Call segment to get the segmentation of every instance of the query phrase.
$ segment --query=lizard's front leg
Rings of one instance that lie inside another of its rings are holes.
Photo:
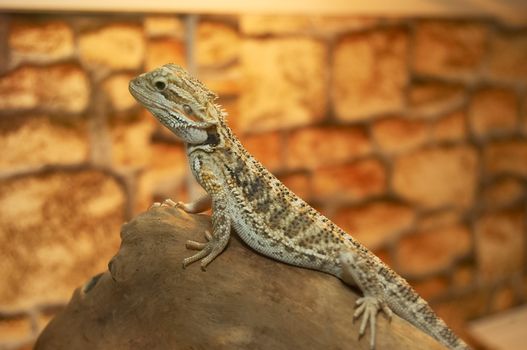
[[[201,203],[207,203],[211,198],[212,206],[212,225],[213,233],[204,232],[208,242],[187,241],[186,246],[190,249],[199,250],[199,252],[192,256],[183,260],[183,268],[194,262],[201,260],[201,268],[204,270],[208,264],[218,256],[226,247],[229,241],[231,232],[231,221],[227,209],[227,200],[224,188],[216,178],[213,173],[209,171],[205,171],[201,169],[200,175],[200,179],[205,189],[210,195],[201,199]]]
[[[359,336],[363,335],[369,322],[370,330],[370,348],[375,349],[376,321],[377,313],[382,309],[390,321],[393,313],[388,306],[384,298],[384,291],[378,276],[375,263],[370,256],[364,252],[357,250],[346,250],[340,254],[339,258],[342,268],[342,280],[347,283],[353,285],[357,285],[361,290],[364,296],[356,300],[356,307],[353,318],[362,317],[361,323],[359,331]]]

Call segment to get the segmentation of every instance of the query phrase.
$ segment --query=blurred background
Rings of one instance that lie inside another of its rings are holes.
[[[14,1],[0,1],[0,349],[27,349],[51,317],[68,301],[74,289],[103,269],[118,249],[120,224],[167,196],[180,201],[193,196],[197,188],[189,180],[184,148],[129,96],[127,82],[137,74],[170,62],[184,66],[220,95],[219,101],[229,113],[229,123],[248,150],[295,192],[379,255],[384,261],[409,280],[456,332],[477,342],[467,323],[517,307],[527,300],[527,189],[527,22],[516,5],[484,6],[488,1],[470,2],[471,6],[431,7],[432,2],[410,1],[422,5],[397,9],[364,5],[358,10],[349,9],[350,2],[309,3],[282,11],[279,2],[269,1],[276,13],[225,6],[181,7],[156,8],[156,1],[146,4],[95,1],[79,4],[49,0],[39,7]]]

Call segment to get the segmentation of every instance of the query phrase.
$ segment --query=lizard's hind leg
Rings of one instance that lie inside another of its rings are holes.
[[[353,319],[362,317],[361,323],[359,331],[359,336],[363,336],[368,325],[370,326],[370,349],[375,349],[376,323],[376,319],[377,313],[382,309],[390,321],[393,313],[383,298],[384,293],[383,288],[377,274],[377,270],[371,256],[361,251],[357,250],[352,251],[348,250],[341,253],[339,258],[342,268],[342,280],[351,285],[357,285],[361,290],[364,296],[358,299],[357,298],[355,311],[353,315]]]

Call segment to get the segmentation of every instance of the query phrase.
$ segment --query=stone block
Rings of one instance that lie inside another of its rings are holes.
[[[237,30],[232,26],[225,23],[208,21],[203,21],[199,23],[197,30],[196,49],[196,57],[198,65],[206,67],[222,67],[238,60],[240,55],[241,45],[241,41]]]
[[[122,24],[116,23],[91,31],[79,34],[78,42],[79,54],[82,61],[89,66],[93,68],[126,69],[137,69],[141,65],[145,51],[145,44],[143,34],[142,27],[134,24]]]
[[[514,81],[513,80],[527,82],[527,67],[525,63],[527,60],[527,30],[515,32],[503,32],[493,35],[490,46],[490,50],[489,67],[487,71],[487,75],[494,79]]]
[[[241,90],[241,82],[242,78],[241,73],[241,67],[237,64],[233,65],[230,65],[224,68],[204,71],[199,73],[200,80],[211,90],[221,97],[224,96],[237,96]]]
[[[419,146],[427,141],[430,131],[427,122],[420,120],[411,120],[399,117],[392,117],[379,120],[373,123],[372,132],[375,142],[384,153],[398,153],[410,150]]]
[[[150,151],[149,163],[141,174],[138,181],[136,195],[135,212],[140,212],[149,208],[152,204],[156,196],[161,195],[163,200],[167,197],[177,195],[173,200],[186,200],[178,195],[182,192],[180,187],[185,186],[186,176],[191,176],[186,155],[183,145],[177,144],[176,145],[160,143],[153,143],[150,147]]]
[[[456,295],[457,297],[445,298],[440,302],[433,304],[434,308],[437,313],[449,326],[452,330],[465,339],[471,339],[469,334],[467,334],[467,321],[483,316],[487,312],[490,299],[489,289],[483,288],[470,288],[468,292]]]
[[[78,113],[83,111],[89,102],[90,88],[88,79],[84,71],[77,66],[69,64],[59,64],[45,67],[38,67],[24,66],[0,78],[0,109],[5,110],[31,110],[35,109],[47,111],[58,111],[72,113]]]
[[[521,272],[525,265],[525,209],[513,209],[509,210],[485,214],[476,221],[476,255],[479,277],[484,281],[489,282],[501,280],[507,277]]]
[[[421,297],[428,301],[435,298],[439,297],[442,295],[446,294],[449,287],[449,284],[447,279],[441,276],[436,276],[417,282],[411,282],[412,286],[418,293]]]
[[[293,130],[287,139],[287,152],[286,163],[288,168],[293,169],[309,169],[318,168],[324,166],[346,163],[355,158],[366,155],[371,152],[371,145],[367,134],[364,129],[355,127],[312,127]]]
[[[391,202],[378,201],[359,206],[339,209],[333,218],[335,223],[363,244],[370,249],[376,250],[390,243],[402,232],[409,229],[415,221],[415,213],[413,209],[402,204]]]
[[[506,311],[516,304],[516,297],[514,289],[509,285],[505,285],[494,291],[492,298],[490,302],[490,312],[494,313]]]
[[[155,127],[155,121],[151,118],[145,116],[136,120],[128,121],[120,121],[112,125],[111,133],[112,143],[112,163],[119,166],[126,167],[142,168],[147,166],[151,161],[151,139],[153,131]]]
[[[486,187],[483,192],[483,203],[490,208],[496,208],[508,206],[521,200],[525,195],[526,188],[522,180],[515,177],[502,177],[493,182]]]
[[[48,164],[71,164],[83,162],[87,160],[89,148],[88,138],[83,124],[77,125],[65,125],[40,116],[24,118],[12,122],[0,123],[0,170],[6,170],[17,168],[39,167]]]
[[[128,90],[128,85],[130,80],[136,76],[133,74],[124,74],[120,74],[114,75],[105,80],[103,84],[103,88],[106,93],[109,97],[109,100],[114,110],[118,112],[122,112],[134,107],[137,103]]]
[[[485,146],[483,154],[484,164],[484,168],[487,173],[492,175],[499,174],[509,174],[527,176],[527,141],[519,140],[507,140],[503,141],[498,141],[490,143]]]
[[[184,25],[181,19],[176,16],[172,15],[150,15],[144,18],[144,28],[145,32],[149,37],[164,36],[171,36],[181,38],[183,38],[185,32]]]
[[[390,267],[393,267],[394,265],[392,255],[388,247],[387,248],[377,249],[373,250],[372,252],[384,263]]]
[[[119,236],[110,233],[118,231],[123,221],[125,196],[115,179],[101,172],[87,170],[65,172],[57,171],[9,180],[4,180],[0,184],[0,245],[4,258],[0,268],[0,308],[26,308],[40,303],[66,301],[74,288],[96,273],[104,269],[119,245]]]
[[[452,283],[454,287],[462,289],[462,288],[466,288],[474,284],[475,278],[475,268],[471,266],[460,266],[455,269],[452,274]]]
[[[415,41],[415,48],[413,54],[412,61],[414,70],[419,74],[439,76],[446,76],[458,79],[472,79],[479,72],[485,55],[488,29],[484,24],[476,22],[437,20],[428,20],[419,22],[416,28]]]
[[[511,90],[499,88],[486,88],[478,91],[473,95],[469,108],[469,118],[472,131],[479,137],[483,137],[491,135],[513,134],[518,128],[519,116],[519,100],[517,95]]]
[[[169,63],[173,63],[182,66],[186,66],[185,51],[185,46],[182,40],[175,38],[168,38],[165,37],[161,38],[150,39],[147,44],[145,63],[145,70],[148,71],[152,70]]]
[[[457,224],[461,221],[462,212],[455,210],[450,210],[446,210],[434,211],[421,214],[417,222],[417,230],[422,231],[428,231],[435,230],[447,226],[451,226]]]
[[[14,21],[10,26],[8,41],[10,52],[11,67],[23,62],[30,62],[45,63],[56,60],[68,58],[72,56],[74,52],[74,42],[73,31],[67,23],[60,21],[37,22],[35,23]]]
[[[298,16],[276,15],[256,15],[253,14],[240,16],[240,26],[243,33],[249,35],[275,35],[304,34],[333,35],[345,32],[363,30],[371,27],[379,23],[380,19],[371,17],[355,17],[333,16]]]
[[[385,167],[380,161],[374,158],[361,160],[350,164],[322,168],[316,171],[313,176],[313,191],[315,196],[337,202],[341,200],[351,201],[358,200],[383,193],[386,189],[387,176]]]
[[[291,128],[310,124],[323,118],[327,103],[327,75],[326,71],[327,59],[327,51],[322,42],[305,38],[286,38],[284,39],[254,40],[255,39],[244,40],[242,47],[243,91],[240,102],[240,115],[244,117],[239,122],[240,130],[252,132],[279,129]]]
[[[462,111],[456,111],[441,117],[433,122],[431,133],[431,136],[434,141],[441,142],[453,142],[462,140],[466,139],[467,133],[467,118],[466,114]]]
[[[409,200],[428,208],[438,207],[448,205],[467,207],[473,203],[478,177],[478,158],[475,150],[467,146],[456,146],[444,148],[436,147],[423,149],[407,154],[401,155],[395,160],[393,178],[393,187],[396,193]]]
[[[408,79],[407,61],[408,41],[407,32],[402,29],[388,29],[348,35],[343,37],[336,45],[332,66],[333,83],[332,90],[332,96],[337,118],[346,121],[353,121],[367,119],[373,114],[400,111],[404,105],[404,92]]]
[[[296,195],[305,200],[309,200],[312,195],[312,190],[311,181],[309,175],[302,173],[292,173],[279,176],[279,180],[287,187],[295,193]]]
[[[457,260],[469,254],[472,246],[471,234],[466,226],[458,224],[427,231],[419,231],[415,233],[404,236],[396,247],[398,266],[401,272],[413,276],[426,276],[450,268],[455,264]]]
[[[21,316],[17,317],[2,318],[0,321],[0,346],[6,343],[11,344],[15,344],[16,342],[20,342],[29,338],[32,334],[32,329],[31,320],[26,316]]]
[[[419,81],[419,80],[412,83],[409,90],[408,100],[410,109],[414,116],[428,118],[433,118],[461,107],[466,103],[466,91],[463,85],[456,83],[450,83],[431,80]]]
[[[283,167],[283,143],[281,134],[278,132],[269,132],[271,133],[255,134],[244,137],[241,142],[248,151],[269,170],[273,172],[280,171]]]

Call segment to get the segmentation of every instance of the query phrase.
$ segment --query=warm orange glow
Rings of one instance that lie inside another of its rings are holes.
[[[523,22],[527,20],[527,2],[520,0],[505,0],[497,2],[490,0],[445,0],[439,1],[417,0],[403,0],[395,2],[386,0],[368,1],[333,0],[329,1],[315,0],[295,0],[287,1],[273,0],[259,1],[225,0],[221,1],[209,0],[152,0],[148,1],[140,0],[103,0],[81,1],[59,0],[1,0],[0,5],[0,10],[16,10],[33,11],[37,10],[58,11],[83,11],[156,12],[203,13],[259,13],[294,14],[345,15],[407,15],[491,16],[514,22]]]

